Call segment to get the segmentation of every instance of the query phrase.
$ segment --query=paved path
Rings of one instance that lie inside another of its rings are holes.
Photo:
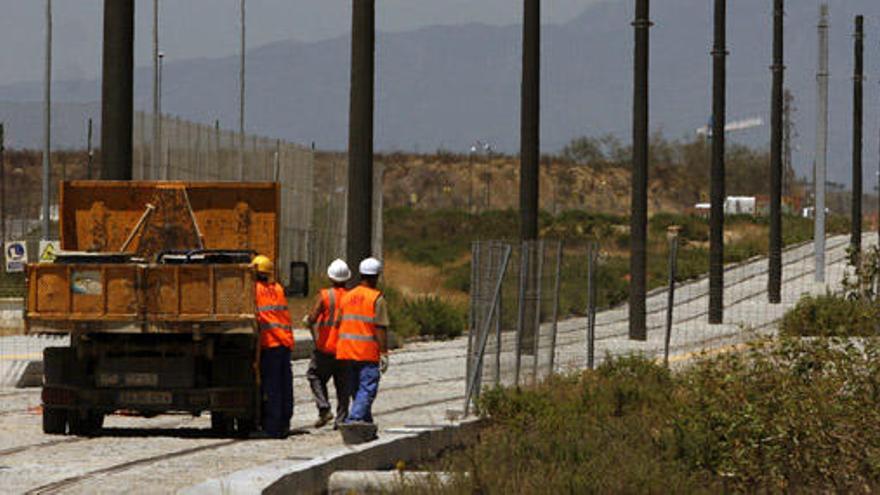
[[[339,435],[329,429],[315,430],[309,427],[316,415],[305,378],[306,361],[294,362],[296,408],[294,422],[299,434],[284,440],[235,440],[212,438],[208,432],[210,418],[168,415],[149,419],[116,416],[108,417],[104,434],[94,439],[42,435],[38,390],[0,389],[0,491],[7,493],[117,493],[125,490],[140,493],[172,493],[205,480],[271,462],[303,463],[341,447]],[[748,338],[742,321],[755,328],[769,326],[805,292],[825,291],[812,283],[811,248],[806,246],[785,252],[784,305],[772,306],[765,304],[766,260],[761,260],[728,271],[727,325],[705,326],[706,280],[698,281],[680,288],[676,313],[676,330],[673,349],[678,360],[699,349],[722,346]],[[445,342],[413,344],[392,354],[391,368],[383,380],[375,410],[380,428],[445,424],[447,409],[461,409],[463,399],[466,338]],[[626,340],[626,307],[602,312],[597,319],[597,356],[630,352],[658,355],[662,348],[665,311],[665,293],[655,293],[649,300],[649,340],[643,343]],[[563,370],[581,367],[585,361],[584,319],[573,319],[559,323],[557,368]],[[830,239],[828,281],[835,282],[841,279],[845,238]]]

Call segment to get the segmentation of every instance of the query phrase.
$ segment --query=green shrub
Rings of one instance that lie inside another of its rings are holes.
[[[871,493],[880,486],[880,342],[868,340],[856,345],[833,339],[790,339],[775,343],[759,342],[747,350],[700,361],[675,375],[651,361],[638,357],[610,358],[594,372],[553,378],[535,387],[490,390],[483,394],[478,407],[487,422],[475,444],[438,462],[436,468],[461,473],[449,487],[432,487],[431,493],[738,493]]]
[[[880,335],[880,309],[876,303],[869,300],[844,298],[833,294],[827,294],[819,296],[807,295],[801,298],[797,305],[785,314],[780,325],[780,330],[785,336],[875,336]]]
[[[460,336],[465,331],[467,317],[466,310],[440,298],[433,296],[423,296],[406,302],[402,311],[418,326],[418,335],[425,337],[431,337],[439,339],[448,339]]]
[[[419,327],[417,323],[406,310],[406,302],[403,295],[395,288],[386,285],[382,288],[388,307],[391,330],[394,334],[403,339],[413,338],[419,335]]]

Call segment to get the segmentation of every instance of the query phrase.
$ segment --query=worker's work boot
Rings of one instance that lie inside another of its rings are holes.
[[[344,443],[350,445],[366,443],[377,439],[377,426],[372,423],[356,421],[341,424],[339,427]]]
[[[319,419],[315,422],[314,427],[316,428],[320,428],[324,426],[330,422],[334,417],[330,410],[323,410],[319,412]]]

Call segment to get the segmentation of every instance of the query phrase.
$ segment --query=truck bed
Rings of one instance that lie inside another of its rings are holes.
[[[254,271],[247,265],[211,264],[177,265],[176,264],[35,264],[28,267],[28,287],[26,311],[27,332],[32,333],[106,332],[123,333],[169,333],[192,332],[219,333],[250,333],[254,331]]]

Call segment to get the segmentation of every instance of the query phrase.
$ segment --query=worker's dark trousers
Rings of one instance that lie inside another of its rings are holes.
[[[345,374],[343,368],[337,361],[334,355],[326,354],[317,350],[313,352],[311,361],[307,371],[307,376],[319,413],[331,410],[331,405],[329,399],[327,384],[332,376],[337,399],[336,424],[343,422],[347,417],[349,404],[349,396],[346,392],[346,388],[344,384]]]
[[[293,396],[291,362],[291,349],[281,346],[261,350],[260,361],[261,368],[262,412],[262,429],[271,436],[285,436],[289,432],[291,419],[293,412]]]

